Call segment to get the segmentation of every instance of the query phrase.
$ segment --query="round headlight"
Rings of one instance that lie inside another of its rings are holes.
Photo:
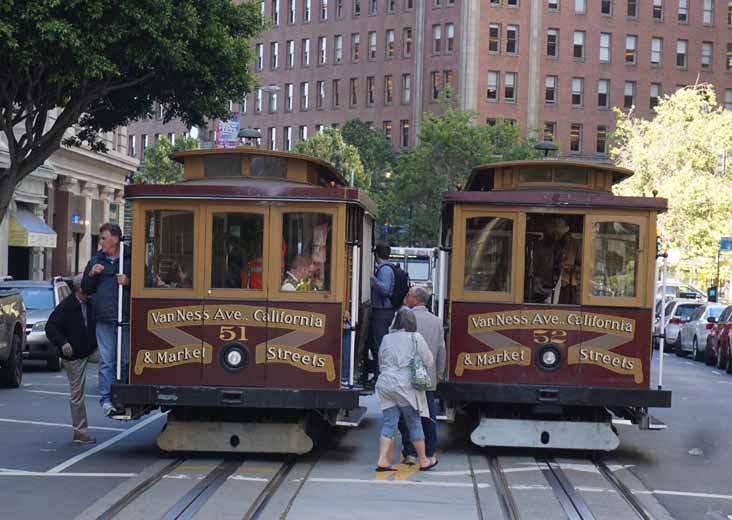
[[[539,349],[536,355],[535,361],[538,367],[546,371],[553,371],[559,369],[562,363],[562,352],[557,346],[550,344],[546,344]]]
[[[243,358],[241,352],[238,350],[231,349],[226,355],[227,364],[233,368],[238,367],[241,363]]]
[[[557,357],[556,353],[552,350],[546,350],[542,355],[542,363],[546,366],[551,366],[555,365],[557,361]]]

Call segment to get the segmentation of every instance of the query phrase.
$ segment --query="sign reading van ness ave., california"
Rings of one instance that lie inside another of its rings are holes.
[[[467,371],[481,371],[510,366],[528,366],[532,364],[532,355],[535,349],[547,344],[553,344],[566,352],[566,365],[593,365],[618,374],[632,376],[635,383],[640,384],[644,380],[642,363],[639,358],[618,353],[614,350],[634,340],[636,333],[636,320],[631,318],[594,312],[585,312],[561,310],[532,310],[522,309],[468,315],[467,334],[492,350],[477,352],[460,352],[454,365],[455,376],[461,376]],[[531,331],[530,334],[516,334],[521,331]]]

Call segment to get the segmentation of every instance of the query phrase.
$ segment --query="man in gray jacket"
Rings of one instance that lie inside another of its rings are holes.
[[[430,418],[422,417],[422,425],[425,437],[426,455],[430,459],[434,456],[437,445],[437,430],[435,400],[437,383],[444,379],[446,363],[446,352],[444,336],[444,331],[441,320],[427,309],[426,305],[429,299],[429,294],[424,288],[414,287],[409,290],[406,299],[406,304],[414,313],[417,323],[417,331],[423,336],[433,355],[435,362],[430,376],[431,386],[427,389],[426,394]],[[417,462],[416,453],[409,437],[409,432],[404,422],[400,420],[399,427],[402,437],[402,448],[405,464],[413,464]]]

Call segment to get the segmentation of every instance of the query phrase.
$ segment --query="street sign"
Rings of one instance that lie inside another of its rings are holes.
[[[720,240],[720,250],[723,251],[732,251],[732,237],[722,237]]]

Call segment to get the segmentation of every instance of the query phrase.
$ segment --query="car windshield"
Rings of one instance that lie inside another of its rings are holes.
[[[411,280],[429,280],[429,261],[426,259],[409,258],[407,264],[407,269],[409,276]]]
[[[17,289],[21,294],[25,305],[28,310],[52,310],[54,306],[53,289],[50,287],[18,287]]]
[[[675,311],[675,315],[681,317],[688,317],[692,315],[697,309],[700,305],[690,305],[679,305]]]
[[[713,307],[710,307],[709,311],[708,316],[709,317],[717,318],[722,312],[725,308],[724,306],[715,307],[717,306]]]

